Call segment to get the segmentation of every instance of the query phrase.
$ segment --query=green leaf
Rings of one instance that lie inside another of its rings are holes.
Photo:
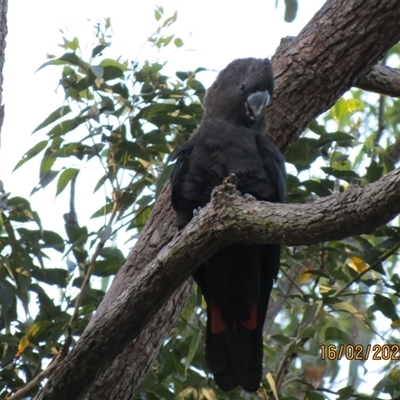
[[[318,329],[314,326],[309,326],[299,332],[298,337],[301,338],[310,338],[314,337],[314,336]]]
[[[2,315],[6,314],[9,311],[16,300],[15,293],[15,288],[8,281],[4,280],[0,282],[0,299],[1,311]]]
[[[31,284],[29,290],[37,294],[38,296],[40,308],[41,318],[49,318],[47,319],[59,318],[60,314],[60,307],[54,305],[54,303],[43,288],[37,284]]]
[[[351,146],[355,139],[351,134],[349,134],[342,132],[338,131],[333,133],[321,134],[318,140],[318,142],[319,146],[323,146],[329,143],[336,142],[340,146],[347,147]]]
[[[125,258],[122,252],[118,248],[114,247],[104,247],[101,251],[100,255],[104,258],[109,261],[114,261],[120,263],[124,262]]]
[[[321,153],[319,147],[318,140],[311,138],[301,138],[291,146],[285,156],[287,162],[294,164],[298,171],[301,171],[309,168],[311,164],[319,157]]]
[[[155,10],[154,11],[154,16],[156,20],[157,21],[158,21],[162,18],[163,12],[163,8],[160,6],[156,6]]]
[[[348,386],[338,390],[339,395],[341,395],[335,400],[347,400],[352,398],[354,393],[354,389],[352,386]],[[358,399],[358,398],[359,397],[355,398]]]
[[[93,273],[93,275],[101,277],[108,277],[116,274],[119,270],[122,264],[120,263],[111,262],[100,260],[95,262],[95,269]]]
[[[347,345],[354,344],[354,342],[347,333],[335,327],[328,327],[325,331],[325,340],[328,341],[332,341],[341,343]]]
[[[311,325],[315,319],[320,309],[321,308],[319,304],[315,303],[308,306],[306,307],[301,323],[303,327],[308,326],[306,325]]]
[[[122,78],[123,76],[123,71],[121,68],[114,66],[105,66],[104,69],[103,79],[106,81],[111,80],[118,78]]]
[[[174,41],[175,46],[178,48],[182,47],[184,43],[183,42],[181,38],[176,38]]]
[[[157,199],[166,182],[168,181],[172,173],[173,167],[174,169],[174,164],[169,164],[171,165],[167,165],[163,170],[157,181],[156,187],[155,198]]]
[[[399,318],[398,315],[395,304],[387,297],[383,296],[379,294],[375,294],[374,299],[374,304],[378,310],[382,312],[382,314],[393,321],[397,320]]]
[[[79,47],[79,41],[77,37],[75,37],[71,40],[73,41],[70,41],[65,38],[63,38],[64,42],[64,44],[60,46],[66,49],[69,49],[75,52]]]
[[[184,363],[186,369],[187,369],[192,362],[196,354],[200,344],[202,335],[202,329],[195,329],[193,334],[189,348],[189,351]]]
[[[319,135],[327,134],[327,132],[324,126],[323,125],[319,125],[317,121],[315,120],[314,120],[309,124],[308,129],[309,129],[313,132]]]
[[[285,11],[284,18],[285,22],[290,23],[294,21],[296,17],[298,9],[298,1],[296,0],[285,0]]]
[[[96,261],[95,272],[94,270],[94,275],[103,277],[107,277],[116,274],[125,260],[123,253],[118,249],[114,247],[106,247],[101,250],[100,256],[105,259]]]
[[[49,148],[48,148],[45,153],[42,159],[40,167],[40,179],[42,179],[45,175],[46,174],[51,171],[51,169],[54,164],[56,160],[56,158],[51,156],[53,151]]]
[[[180,80],[184,81],[188,79],[191,75],[191,72],[189,71],[178,71],[177,70],[176,75]]]
[[[44,268],[42,269],[37,267],[32,269],[32,276],[39,281],[46,283],[50,285],[56,285],[63,288],[67,286],[68,280],[67,281],[68,275],[66,269],[54,268]]]
[[[43,140],[45,141],[41,141],[34,145],[31,149],[27,151],[20,161],[15,166],[13,171],[17,170],[20,167],[28,161],[33,158],[37,155],[44,149],[45,149],[48,143],[48,140]]]
[[[108,47],[108,44],[99,44],[101,45],[97,45],[92,51],[92,53],[91,57],[93,58],[99,54],[107,47]]]
[[[114,104],[113,99],[107,96],[101,96],[101,111],[114,111]],[[123,126],[125,126],[124,124]]]
[[[140,233],[146,223],[151,213],[151,207],[147,207],[143,209],[138,211],[137,214],[133,219],[127,229],[130,230],[128,229],[137,228]]]
[[[85,117],[75,117],[75,118],[64,121],[58,124],[51,129],[47,134],[50,137],[58,136],[63,135],[75,129],[80,125],[86,121],[88,119]]]
[[[116,93],[120,95],[125,99],[129,99],[130,96],[129,91],[126,85],[120,82],[115,83],[117,84],[112,85],[110,89],[111,89],[113,93]]]
[[[189,85],[189,87],[196,91],[205,92],[205,88],[203,84],[201,82],[196,79],[191,79],[188,85]]]
[[[367,168],[366,179],[371,183],[376,181],[382,177],[384,172],[384,167],[378,164],[376,161],[372,160],[370,164]]]
[[[321,169],[326,173],[336,178],[338,178],[346,181],[350,183],[354,180],[359,180],[360,178],[358,174],[351,170],[340,170],[329,167],[322,167]]]
[[[314,391],[308,391],[306,397],[305,396],[304,400],[326,400],[324,396],[318,392]]]
[[[70,242],[76,244],[85,244],[88,238],[88,232],[86,227],[82,227],[65,224],[67,225],[65,225],[67,236]]]
[[[365,105],[362,101],[354,98],[348,99],[341,98],[337,100],[333,109],[333,113],[334,117],[336,120],[340,120],[358,111],[360,111],[364,109]]]
[[[79,159],[83,159],[83,156],[85,152],[88,148],[87,146],[83,146],[80,142],[70,142],[60,148],[52,153],[52,157],[56,158],[59,157],[67,157],[74,156],[78,158]]]
[[[71,110],[69,106],[61,106],[50,114],[43,122],[36,127],[32,133],[34,133],[40,130],[71,112]]]
[[[29,201],[22,197],[16,196],[17,197],[10,198],[8,201],[8,206],[12,207],[13,208],[12,212],[9,219],[23,221],[34,220],[34,217]]]
[[[36,187],[32,190],[30,195],[32,195],[41,189],[44,188],[54,180],[60,171],[55,171],[51,170],[45,173],[44,173],[40,179],[38,186]]]
[[[103,206],[91,215],[90,219],[101,217],[106,215],[112,212],[114,206],[113,203],[106,204],[108,205]]]
[[[51,231],[47,230],[43,230],[42,233],[42,238],[44,242],[43,248],[51,248],[61,253],[63,253],[65,245],[64,244],[64,240],[58,233]]]
[[[301,184],[310,192],[312,192],[316,194],[320,197],[322,197],[329,196],[332,192],[334,184],[335,183],[331,180],[325,179],[320,181],[314,180],[307,180],[302,182]]]
[[[112,59],[105,59],[100,62],[100,65],[105,68],[106,67],[114,67],[118,69],[123,72],[129,71],[128,65],[126,61],[122,63],[116,60]]]
[[[81,59],[75,54],[77,53],[65,53],[64,55],[56,59],[51,60],[41,65],[36,72],[47,66],[52,65],[61,65],[65,64],[74,65],[81,67],[87,73],[89,68],[88,64]]]
[[[163,29],[165,27],[167,27],[169,26],[177,20],[177,11],[175,11],[173,15],[170,17],[166,19],[165,20],[162,25]]]
[[[68,168],[62,172],[58,180],[57,185],[57,189],[56,196],[58,196],[66,187],[71,180],[77,176],[80,170],[75,168]]]

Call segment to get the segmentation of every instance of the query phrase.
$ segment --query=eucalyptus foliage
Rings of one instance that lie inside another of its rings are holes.
[[[287,400],[296,398],[321,399],[333,391],[343,399],[362,394],[366,397],[376,397],[385,392],[392,398],[400,396],[400,373],[395,359],[381,364],[377,386],[361,386],[368,378],[374,363],[363,360],[369,345],[398,344],[400,276],[397,271],[400,234],[398,219],[371,234],[304,247],[283,249],[281,276],[271,297],[285,301],[265,340],[266,377],[259,392],[253,395],[238,391],[228,394],[219,391],[207,373],[204,358],[204,335],[205,316],[200,293],[194,293],[164,345],[156,362],[137,396],[138,399],[224,399],[259,398],[274,389],[273,376],[284,367],[286,375],[279,396]],[[76,180],[85,179],[85,169],[77,166],[75,162],[103,171],[98,182],[87,182],[96,191],[106,192],[103,207],[93,211],[93,218],[108,218],[117,206],[117,222],[106,235],[105,239],[124,227],[135,234],[141,231],[156,199],[170,172],[169,160],[173,151],[199,124],[205,89],[196,76],[203,68],[192,71],[178,71],[173,78],[163,74],[164,64],[157,61],[134,62],[106,57],[112,39],[110,19],[95,26],[96,42],[89,54],[85,54],[77,38],[63,38],[64,55],[52,56],[41,68],[58,68],[60,72],[59,88],[65,93],[64,100],[33,132],[46,132],[45,138],[29,149],[15,168],[26,168],[33,157],[41,157],[39,188],[56,191],[57,195],[73,187]],[[103,237],[66,215],[65,233],[46,230],[26,199],[11,196],[0,186],[0,351],[1,357],[0,398],[4,398],[34,378],[63,347],[66,329],[95,245]],[[337,101],[334,107],[311,124],[303,136],[285,154],[289,169],[287,202],[308,202],[354,185],[375,181],[392,169],[398,161],[393,151],[393,145],[400,135],[399,124],[400,106],[398,102],[354,90]],[[183,40],[168,32],[177,15],[167,17],[159,6],[154,13],[159,27],[148,42],[157,49],[183,47]],[[94,274],[105,282],[116,273],[124,260],[123,252],[112,245],[103,247],[95,263]],[[100,289],[92,285],[86,290],[72,337],[78,339],[103,297],[106,284]],[[63,254],[65,263],[56,267],[52,260],[53,251]],[[396,46],[388,57],[398,63],[400,50]],[[361,359],[356,358],[356,345],[362,346]],[[400,358],[400,353],[391,352],[389,358]],[[80,201],[78,191],[75,196],[76,202]]]

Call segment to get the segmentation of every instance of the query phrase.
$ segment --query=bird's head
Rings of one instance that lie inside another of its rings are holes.
[[[225,120],[240,126],[244,125],[248,127],[256,126],[261,127],[265,125],[265,109],[272,97],[273,91],[273,75],[271,63],[268,59],[245,58],[235,60],[220,72],[216,80],[208,90],[204,102],[203,107],[205,111],[205,117],[210,118],[217,118]]]

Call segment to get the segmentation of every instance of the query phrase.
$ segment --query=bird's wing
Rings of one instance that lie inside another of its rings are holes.
[[[183,180],[185,176],[188,171],[190,162],[190,156],[192,152],[193,148],[191,142],[189,141],[179,147],[175,152],[171,160],[176,160],[172,173],[171,178],[172,195],[171,196],[172,204],[178,214],[177,223],[180,228],[184,226],[188,223],[192,216],[192,210],[188,210],[182,195],[182,188]]]
[[[269,178],[274,187],[276,188],[278,196],[278,202],[284,203],[286,189],[285,184],[286,180],[286,176],[285,161],[283,156],[275,145],[264,135],[257,135],[257,146],[260,153],[264,161],[264,166],[267,172]]]

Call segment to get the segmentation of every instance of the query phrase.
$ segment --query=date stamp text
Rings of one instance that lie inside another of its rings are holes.
[[[336,345],[332,344],[328,345],[323,344],[319,347],[321,352],[321,360],[339,360],[343,359],[352,360],[358,360],[365,361],[371,358],[373,360],[391,360],[400,361],[400,345],[394,344],[382,344],[384,345],[377,344],[373,345],[349,344],[346,345],[342,344]]]

